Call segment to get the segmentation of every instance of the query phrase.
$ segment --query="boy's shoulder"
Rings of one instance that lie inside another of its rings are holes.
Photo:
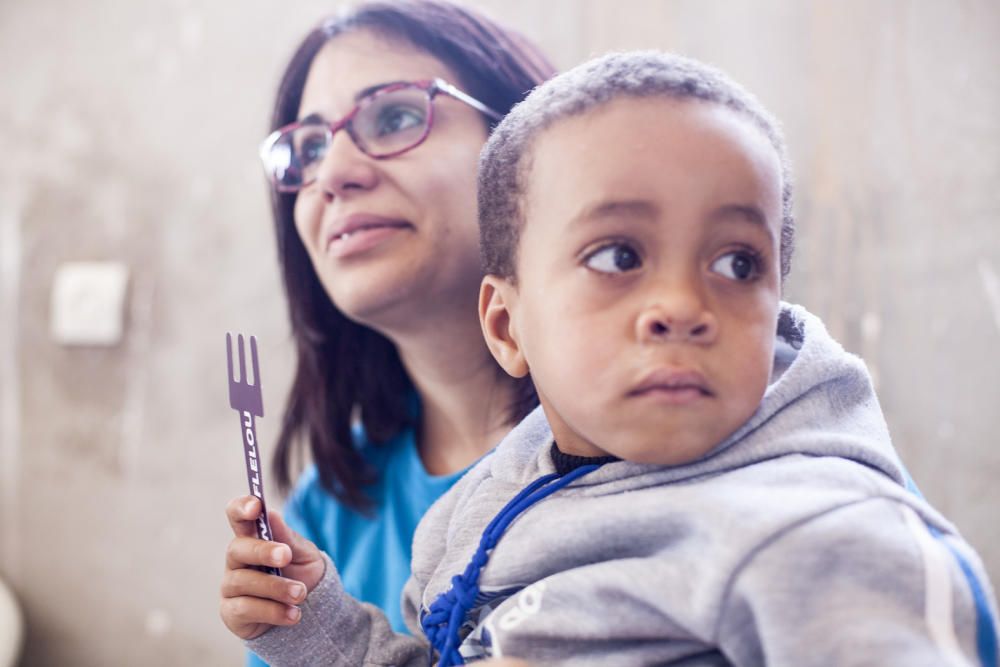
[[[497,446],[489,459],[481,462],[489,466],[487,475],[516,484],[527,484],[540,476],[555,471],[549,453],[553,438],[553,434],[542,407],[538,406],[518,423]]]
[[[445,493],[432,505],[421,520],[414,536],[412,571],[418,578],[421,572],[428,574],[436,569],[451,539],[455,516],[463,508],[492,506],[481,494],[493,496],[492,485],[483,483],[496,479],[513,481],[514,485],[527,484],[542,473],[538,472],[548,459],[540,454],[551,442],[551,430],[540,407],[528,414],[496,447],[477,462]]]

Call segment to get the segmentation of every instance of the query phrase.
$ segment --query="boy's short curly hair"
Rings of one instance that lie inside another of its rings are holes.
[[[782,173],[782,214],[780,260],[782,282],[789,271],[794,238],[794,221],[792,211],[792,185],[786,147],[778,122],[753,95],[716,68],[686,57],[655,51],[639,51],[609,54],[587,62],[555,77],[539,86],[522,102],[516,105],[492,133],[481,154],[479,163],[478,194],[481,250],[484,272],[516,281],[516,258],[521,227],[524,223],[523,206],[530,169],[530,151],[538,134],[561,119],[583,114],[621,97],[661,97],[702,100],[723,105],[747,118],[764,133],[778,154]]]

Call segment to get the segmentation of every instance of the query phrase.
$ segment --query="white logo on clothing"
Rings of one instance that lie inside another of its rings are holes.
[[[547,585],[543,582],[537,582],[523,589],[516,597],[517,605],[503,614],[499,620],[498,627],[503,631],[510,631],[522,623],[527,617],[535,615],[540,611],[542,598]]]

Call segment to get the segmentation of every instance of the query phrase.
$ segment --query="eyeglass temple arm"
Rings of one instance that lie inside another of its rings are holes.
[[[442,79],[435,79],[434,84],[440,90],[455,98],[460,100],[486,115],[497,121],[502,120],[503,115],[470,96]]]

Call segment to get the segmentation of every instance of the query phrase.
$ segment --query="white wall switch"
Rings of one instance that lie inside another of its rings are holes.
[[[120,342],[123,332],[125,297],[128,279],[128,268],[122,262],[68,262],[59,266],[55,274],[52,292],[50,316],[50,334],[53,340],[64,345],[83,345],[112,346]]]

